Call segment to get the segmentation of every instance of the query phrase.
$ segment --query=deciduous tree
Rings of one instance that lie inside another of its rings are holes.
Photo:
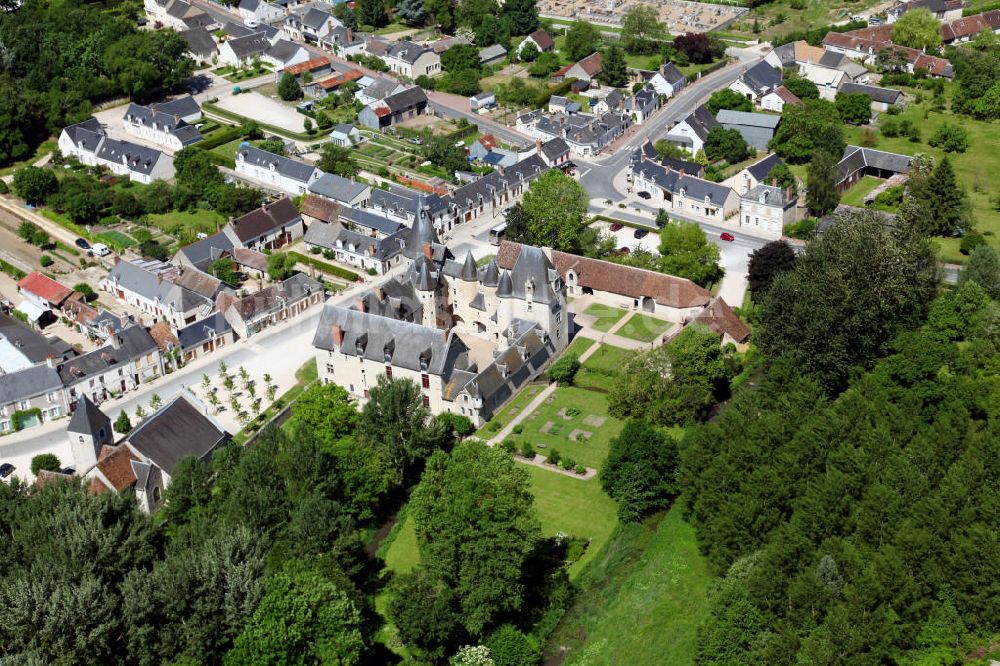
[[[595,52],[600,42],[600,34],[592,24],[582,21],[575,21],[567,32],[565,38],[565,50],[567,57],[573,61],[577,61]]]
[[[608,458],[600,470],[601,485],[611,498],[618,503],[619,518],[627,522],[635,521],[649,513],[665,506],[677,495],[678,487],[676,476],[678,461],[677,449],[674,440],[646,422],[631,418],[625,425],[620,435],[611,440]]]
[[[785,240],[779,240],[770,242],[752,252],[748,265],[748,282],[753,300],[758,303],[762,300],[775,276],[792,268],[795,262],[795,252]]]
[[[718,263],[720,255],[719,247],[707,241],[704,233],[696,223],[680,221],[666,225],[660,232],[660,264],[662,272],[689,279],[703,286],[722,276],[722,270]]]
[[[892,41],[897,44],[921,50],[939,47],[942,41],[941,30],[941,24],[927,8],[918,8],[906,12],[892,24]]]
[[[841,196],[837,188],[837,181],[839,177],[838,162],[837,158],[823,150],[814,154],[807,173],[807,204],[811,213],[816,216],[822,216],[833,210],[838,204]]]
[[[628,79],[625,55],[620,46],[612,45],[604,52],[602,62],[602,69],[598,77],[600,81],[606,85],[614,87],[622,87],[627,84]]]

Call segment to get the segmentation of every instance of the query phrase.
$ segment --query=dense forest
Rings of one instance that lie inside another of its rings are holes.
[[[193,63],[184,55],[188,47],[181,36],[172,30],[144,31],[137,30],[136,19],[142,5],[111,0],[105,3],[59,2],[27,0],[16,11],[0,12],[0,164],[30,157],[38,145],[66,125],[81,121],[91,114],[92,104],[123,95],[142,102],[161,90],[176,88],[192,73]]]
[[[958,287],[933,298],[934,269],[928,246],[905,229],[890,229],[865,214],[841,220],[788,268],[788,263],[759,288],[761,321],[755,334],[763,355],[758,370],[714,420],[691,431],[681,445],[682,489],[687,515],[696,528],[700,547],[722,579],[712,599],[712,614],[699,633],[699,661],[706,664],[757,663],[779,664],[956,663],[971,647],[990,642],[1000,623],[1000,597],[995,573],[1000,567],[1000,494],[995,481],[1000,471],[1000,388],[996,380],[1000,333],[1000,308],[980,282],[996,295],[997,253],[984,247]]]

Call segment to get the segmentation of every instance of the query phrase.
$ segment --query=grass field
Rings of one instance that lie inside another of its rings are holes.
[[[191,212],[172,211],[164,214],[155,214],[149,215],[151,224],[167,233],[178,224],[188,228],[195,232],[201,232],[209,234],[213,234],[226,223],[226,218],[216,211],[204,209],[198,209]]]
[[[120,252],[126,249],[137,245],[137,242],[132,238],[118,231],[108,231],[97,234],[97,238],[109,246]]]
[[[651,342],[661,335],[670,328],[672,323],[636,313],[616,332],[616,334],[631,339],[643,342]]]
[[[760,5],[749,14],[736,21],[725,29],[726,33],[732,36],[742,36],[748,39],[758,37],[765,39],[771,37],[784,35],[795,30],[807,29],[847,20],[850,16],[878,4],[880,0],[807,0],[805,9],[791,9],[791,0],[775,0]],[[760,35],[753,34],[754,20],[758,20]]]
[[[960,126],[967,131],[969,148],[965,153],[950,153],[949,158],[953,165],[959,182],[965,189],[972,203],[976,229],[983,233],[994,248],[1000,249],[1000,213],[989,200],[999,193],[990,174],[1000,173],[1000,152],[996,148],[1000,143],[1000,124],[976,120],[966,116],[956,116],[949,111],[933,112],[930,92],[904,89],[909,96],[919,92],[925,99],[920,104],[912,100],[906,109],[898,118],[911,120],[921,131],[921,142],[911,142],[907,137],[883,137],[879,133],[875,149],[910,155],[922,153],[932,156],[938,163],[944,156],[945,152],[926,144],[938,127],[946,123]],[[958,250],[959,238],[935,239],[940,246],[940,255],[943,260],[960,263],[966,259]],[[845,138],[849,144],[858,145],[863,127],[845,127]],[[955,85],[950,83],[946,85],[945,95],[949,102]]]
[[[622,309],[598,303],[594,303],[587,307],[583,314],[591,315],[597,318],[592,327],[597,330],[603,332],[607,332],[627,313]]]
[[[475,436],[485,440],[492,438],[502,427],[502,425],[507,423],[524,409],[545,387],[540,384],[533,384],[526,387],[521,391],[488,423],[475,433]],[[494,429],[488,426],[494,423],[500,423],[501,427]]]
[[[571,536],[587,538],[590,542],[582,557],[570,566],[569,573],[571,579],[576,579],[591,561],[597,557],[608,541],[617,523],[616,505],[602,489],[597,479],[583,481],[536,467],[528,467],[536,509],[545,535],[552,536],[560,532]]]
[[[687,666],[694,663],[696,630],[707,614],[707,594],[712,578],[705,560],[698,552],[692,527],[683,521],[679,507],[674,506],[654,529],[638,525],[625,526],[616,532],[606,548],[596,556],[591,565],[576,582],[582,587],[575,602],[550,640],[550,653],[557,646],[569,647],[569,655],[563,663],[580,665],[627,664],[638,666]]]
[[[0,176],[5,176],[13,174],[16,170],[23,167],[32,165],[49,153],[54,151],[58,148],[57,139],[53,137],[42,142],[33,154],[25,159],[11,164],[0,169]]]
[[[240,145],[246,139],[239,138],[211,149],[210,152],[234,161]]]
[[[870,176],[865,176],[841,196],[841,203],[846,205],[860,207],[864,206],[864,198],[884,181],[880,179]]]
[[[534,412],[522,422],[523,432],[513,437],[519,441],[529,441],[541,455],[546,455],[554,449],[564,458],[571,458],[577,463],[598,469],[606,458],[610,440],[621,432],[622,422],[608,415],[606,397],[601,393],[575,387],[560,387]],[[581,437],[576,442],[568,438],[575,429],[592,433],[588,440]],[[580,413],[571,416],[565,411],[566,417],[559,415],[560,410],[574,408]],[[597,425],[595,419],[588,417],[604,418],[603,424]]]
[[[614,380],[625,361],[636,352],[609,345],[603,344],[584,362],[574,379],[574,385],[584,388],[588,388],[607,391]]]

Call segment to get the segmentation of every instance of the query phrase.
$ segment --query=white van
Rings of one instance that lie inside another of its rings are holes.
[[[110,249],[104,244],[100,243],[96,243],[92,246],[92,250],[95,256],[101,257],[106,256],[110,254]]]

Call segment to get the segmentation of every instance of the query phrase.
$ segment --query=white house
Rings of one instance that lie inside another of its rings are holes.
[[[244,22],[270,23],[279,19],[284,16],[284,12],[280,7],[271,4],[262,0],[240,0],[238,7],[238,11]]]
[[[666,140],[686,150],[694,155],[703,149],[710,130],[719,125],[717,121],[703,104],[671,128],[665,136]]]
[[[260,251],[277,249],[304,237],[304,225],[302,217],[289,197],[282,197],[276,201],[270,202],[238,218],[231,220],[223,229],[223,233],[231,242],[234,247]]]
[[[249,65],[258,59],[262,59],[265,53],[271,46],[271,42],[265,32],[261,31],[244,36],[230,39],[220,44],[218,60],[220,64],[235,67],[241,67]]]
[[[760,109],[778,113],[782,112],[786,104],[798,104],[802,101],[789,90],[785,86],[781,85],[764,95],[760,101]]]
[[[791,188],[787,190],[769,185],[760,184],[740,197],[740,228],[755,235],[776,240],[782,236],[784,225],[794,223],[797,199]]]
[[[667,61],[648,79],[647,83],[652,86],[657,93],[669,97],[674,95],[687,84],[687,79],[675,65],[671,62]]]
[[[100,288],[148,316],[149,322],[166,321],[175,330],[208,315],[214,307],[212,300],[196,292],[173,283],[172,278],[176,271],[171,271],[169,265],[157,262],[135,263],[128,261],[119,261],[101,283]]]
[[[192,96],[188,95],[171,101],[144,106],[133,103],[129,105],[123,118],[123,127],[126,133],[175,151],[201,141],[202,137],[197,127],[191,123],[198,121],[202,116],[201,108]]]
[[[72,156],[88,166],[104,166],[117,175],[127,176],[132,180],[148,184],[156,180],[170,180],[175,174],[172,157],[154,149],[127,141],[120,141],[109,138],[97,120],[92,117],[80,123],[64,128],[58,141],[59,150],[65,156]]]
[[[753,102],[755,106],[759,106],[762,97],[781,85],[781,74],[767,62],[762,61],[743,72],[729,87]]]
[[[262,61],[272,64],[277,69],[283,69],[309,61],[313,56],[304,46],[288,40],[278,40],[264,51],[261,57]]]
[[[112,334],[104,345],[88,353],[68,359],[58,364],[56,369],[63,383],[70,403],[74,403],[84,395],[97,404],[133,390],[163,375],[164,369],[162,354],[158,345],[145,328],[139,325],[132,325],[119,332]]]
[[[421,75],[434,76],[441,73],[441,60],[439,55],[432,50],[414,43],[405,40],[391,43],[381,55],[377,54],[393,72],[414,80]],[[370,41],[366,48],[381,50],[373,45],[379,42]]]
[[[319,179],[323,172],[314,166],[294,159],[272,153],[246,144],[237,151],[235,173],[249,180],[293,196],[304,194],[310,184]]]
[[[284,19],[284,30],[293,40],[310,42],[316,44],[331,35],[334,28],[343,27],[342,23],[331,14],[314,6],[301,13],[291,13]]]
[[[632,167],[634,188],[638,192],[646,192],[651,195],[650,203],[689,219],[719,224],[738,214],[740,206],[740,197],[731,187],[678,172],[651,161],[644,160]]]
[[[360,132],[353,124],[342,123],[335,126],[330,135],[331,142],[341,147],[350,148],[360,142],[361,138]]]
[[[528,35],[517,47],[517,54],[520,55],[522,49],[528,44],[533,44],[539,53],[553,51],[555,47],[555,43],[552,37],[543,29],[539,29]]]

